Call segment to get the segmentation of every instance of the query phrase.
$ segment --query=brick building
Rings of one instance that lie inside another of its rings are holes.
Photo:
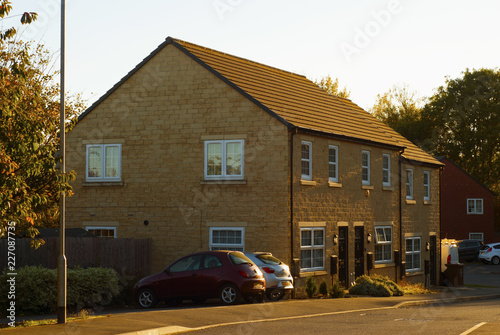
[[[494,200],[495,194],[490,190],[449,159],[445,157],[438,157],[437,159],[445,164],[442,174],[441,185],[441,238],[461,239],[476,239],[488,243],[497,242],[494,235]]]
[[[103,236],[153,238],[153,270],[159,270],[182,255],[205,249],[237,249],[247,251],[269,251],[293,266],[300,288],[306,276],[313,275],[319,280],[339,280],[348,286],[357,275],[379,273],[397,279],[405,276],[421,283],[424,279],[424,260],[430,260],[432,271],[431,282],[437,282],[439,262],[439,169],[443,165],[349,100],[330,96],[305,77],[168,37],[164,42],[81,116],[77,125],[67,136],[67,166],[78,173],[73,185],[75,195],[67,200],[67,226],[83,227]]]

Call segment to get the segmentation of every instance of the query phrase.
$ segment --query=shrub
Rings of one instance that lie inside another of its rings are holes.
[[[311,298],[318,292],[318,288],[317,284],[315,280],[312,276],[308,276],[306,279],[306,285],[305,290],[308,297]]]
[[[345,289],[342,285],[341,286],[339,281],[335,281],[329,293],[330,298],[344,298],[345,296]]]
[[[320,284],[319,289],[319,293],[323,296],[327,296],[328,294],[328,286],[326,280],[323,280]]]
[[[16,311],[17,315],[30,314],[45,314],[54,313],[57,309],[57,270],[44,268],[40,266],[28,266],[17,269],[15,280],[15,299],[8,299],[9,286],[7,281],[9,278],[6,269],[0,277],[0,308],[5,311],[8,307],[11,301],[15,301]],[[102,268],[90,268],[86,269],[78,268],[67,270],[67,309],[77,312],[84,308],[94,309],[110,303],[114,297],[119,294],[117,273],[112,269]]]
[[[397,296],[405,295],[404,294],[403,290],[395,283],[386,277],[380,276],[370,276],[364,275],[356,278],[356,284],[349,289],[349,293],[353,294],[362,295],[366,295],[382,297]]]

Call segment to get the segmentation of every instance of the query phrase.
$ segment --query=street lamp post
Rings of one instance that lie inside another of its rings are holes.
[[[66,286],[67,280],[67,268],[65,252],[65,192],[61,192],[60,209],[59,245],[58,269],[57,274],[58,285],[57,289],[58,293],[57,310],[58,323],[61,324],[66,323],[66,296],[67,290]],[[65,181],[66,166],[65,165],[65,99],[64,71],[65,57],[65,0],[61,0],[61,44],[60,59],[61,63],[60,76],[60,137],[61,143],[60,147],[61,153],[61,170],[63,181]]]

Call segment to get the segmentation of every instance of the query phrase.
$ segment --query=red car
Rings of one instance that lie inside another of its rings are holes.
[[[151,308],[161,301],[165,301],[168,305],[174,305],[180,303],[185,299],[190,299],[197,303],[203,303],[206,299],[219,297],[223,304],[236,304],[242,296],[246,301],[262,301],[265,291],[265,281],[262,273],[256,265],[242,253],[237,251],[211,251],[196,253],[180,258],[161,272],[149,276],[142,279],[136,284],[134,289],[139,305],[144,308]]]

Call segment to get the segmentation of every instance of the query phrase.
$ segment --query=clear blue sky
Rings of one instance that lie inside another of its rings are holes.
[[[340,84],[351,90],[351,99],[366,110],[373,105],[377,95],[387,91],[395,84],[406,84],[420,96],[430,96],[437,87],[444,84],[446,75],[456,79],[466,68],[497,68],[500,64],[500,0],[467,1],[463,0],[357,0],[353,1],[327,0],[298,1],[294,0],[134,0],[66,0],[66,87],[73,93],[81,92],[91,103],[102,95],[169,36],[304,75],[313,80],[328,75],[339,78]],[[15,12],[38,11],[39,20],[23,31],[23,39],[34,39],[56,53],[59,49],[60,19],[60,0],[11,0]]]

